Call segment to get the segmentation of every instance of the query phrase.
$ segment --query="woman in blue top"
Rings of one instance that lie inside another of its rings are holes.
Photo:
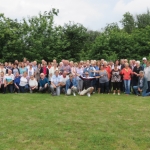
[[[19,67],[20,75],[23,75],[24,72],[27,72],[27,68],[26,68],[24,63],[22,62],[20,69]]]

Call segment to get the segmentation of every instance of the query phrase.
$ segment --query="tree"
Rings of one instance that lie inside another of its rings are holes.
[[[123,28],[127,33],[131,33],[133,30],[134,28],[135,30],[135,20],[133,16],[133,15],[128,12],[123,15],[123,19],[120,21],[122,24]]]

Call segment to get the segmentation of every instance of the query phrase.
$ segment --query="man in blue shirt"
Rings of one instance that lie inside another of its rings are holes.
[[[51,91],[53,96],[57,95],[58,97],[60,94],[60,80],[61,80],[59,75],[59,71],[57,70],[56,70],[54,75],[52,76],[51,81],[51,87],[50,85]],[[55,93],[55,91],[56,91],[56,92]]]
[[[77,91],[77,81],[73,76],[73,74],[69,74],[69,78],[66,82],[66,93],[67,95],[71,95],[72,92],[75,97],[77,95],[75,94]]]
[[[39,92],[43,92],[41,93],[46,92],[47,89],[48,91],[49,84],[48,80],[45,76],[44,73],[41,73],[40,75],[41,79],[39,81]]]

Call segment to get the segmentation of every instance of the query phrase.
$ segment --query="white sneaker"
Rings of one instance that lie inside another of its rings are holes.
[[[90,97],[90,93],[87,93],[87,96]]]
[[[120,95],[120,93],[117,94]]]
[[[73,92],[73,96],[76,96],[75,92],[74,94]]]
[[[116,93],[113,93],[114,96]]]

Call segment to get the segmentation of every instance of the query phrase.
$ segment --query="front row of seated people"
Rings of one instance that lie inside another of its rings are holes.
[[[6,89],[8,89],[9,93],[14,93],[12,92],[19,93],[19,92],[23,93],[27,91],[31,91],[29,92],[32,93],[36,91],[42,92],[51,91],[52,95],[55,96],[55,95],[59,96],[61,91],[65,93],[67,95],[71,95],[72,93],[75,97],[78,90],[78,82],[73,74],[69,74],[69,76],[68,76],[66,71],[65,70],[61,76],[60,77],[58,69],[56,70],[54,75],[53,75],[51,79],[51,84],[48,80],[44,74],[45,73],[41,73],[39,82],[35,79],[33,75],[32,74],[29,78],[27,75],[27,72],[24,72],[22,76],[19,75],[19,73],[16,73],[16,77],[14,79],[14,75],[13,75],[11,70],[8,70],[8,74],[4,76],[4,74],[5,73],[1,72],[1,77],[0,88],[2,92],[2,93],[6,93]],[[87,94],[88,97],[90,97],[91,93],[93,93],[94,88],[92,86],[92,81],[97,78],[101,78],[103,76],[89,77],[89,72],[85,72],[84,77],[79,74],[76,74],[76,76],[80,78],[83,82],[83,90],[78,94],[82,96]],[[150,92],[146,92],[148,88],[146,76],[145,78],[144,73],[143,71],[140,71],[139,76],[138,86],[133,86],[133,90],[134,90],[137,96],[141,94],[143,96],[149,96],[150,94]]]

